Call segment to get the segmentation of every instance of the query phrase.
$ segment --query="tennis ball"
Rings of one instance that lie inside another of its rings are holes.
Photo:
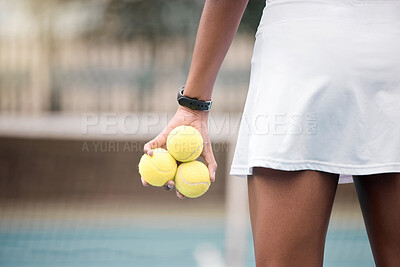
[[[208,169],[205,164],[199,161],[193,161],[180,164],[177,170],[175,177],[175,186],[178,191],[185,196],[191,198],[195,198],[200,196],[204,194],[208,189],[211,183]]]
[[[153,156],[148,156],[150,155],[144,154],[141,158],[139,164],[139,172],[145,181],[154,186],[161,186],[165,184],[168,180],[173,180],[177,169],[177,164],[174,158],[169,154],[167,150],[161,148],[153,149]]]
[[[194,127],[182,125],[177,127],[172,130],[168,136],[167,141],[167,149],[172,156],[177,160],[182,162],[186,162],[191,161],[197,159],[201,155],[203,148],[203,139],[201,135]]]

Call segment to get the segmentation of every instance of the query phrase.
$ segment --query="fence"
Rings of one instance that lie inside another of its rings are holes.
[[[189,69],[198,21],[201,13],[202,1],[45,1],[21,1],[12,2],[8,1],[0,1],[0,7],[5,15],[0,18],[0,111],[10,113],[81,112],[122,111],[171,111],[176,107],[175,96],[178,88],[185,82]],[[215,87],[215,111],[240,111],[246,95],[250,68],[250,60],[254,41],[252,30],[241,31],[237,35],[220,71]]]

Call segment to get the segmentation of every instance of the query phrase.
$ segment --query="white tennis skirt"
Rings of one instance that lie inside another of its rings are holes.
[[[252,174],[253,167],[264,167],[288,171],[308,169],[340,174],[339,183],[353,182],[352,175],[362,175],[392,172],[400,172],[400,0],[267,0],[256,34],[251,66],[249,89],[241,122],[230,175],[245,177]]]

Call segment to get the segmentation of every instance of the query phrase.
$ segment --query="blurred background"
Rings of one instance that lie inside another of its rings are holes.
[[[255,266],[247,205],[246,180],[228,176],[240,117],[247,92],[254,37],[265,2],[261,0],[250,0],[238,32],[226,57],[216,82],[213,97],[214,101],[210,123],[214,151],[218,163],[217,180],[205,195],[197,199],[179,200],[174,193],[158,188],[145,188],[141,185],[137,164],[143,152],[142,145],[160,132],[176,109],[176,93],[179,87],[186,82],[197,29],[204,1],[191,0],[0,0],[0,266]],[[374,266],[353,184],[339,185],[327,239],[325,266]]]

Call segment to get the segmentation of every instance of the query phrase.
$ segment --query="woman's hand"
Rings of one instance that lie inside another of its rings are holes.
[[[154,155],[152,149],[161,147],[162,148],[166,148],[166,144],[167,138],[170,132],[176,127],[182,125],[186,125],[191,126],[197,129],[201,134],[203,138],[203,150],[201,156],[203,157],[206,164],[209,170],[210,178],[213,183],[215,180],[215,172],[217,168],[217,164],[215,160],[208,131],[208,111],[200,111],[192,110],[183,106],[179,106],[177,111],[174,116],[169,122],[162,132],[155,138],[144,145],[144,152],[150,156]],[[171,190],[174,186],[174,181],[168,181],[163,187],[167,190]],[[180,192],[176,190],[177,197],[183,199],[184,197]],[[143,185],[147,187],[149,184],[141,178]]]

